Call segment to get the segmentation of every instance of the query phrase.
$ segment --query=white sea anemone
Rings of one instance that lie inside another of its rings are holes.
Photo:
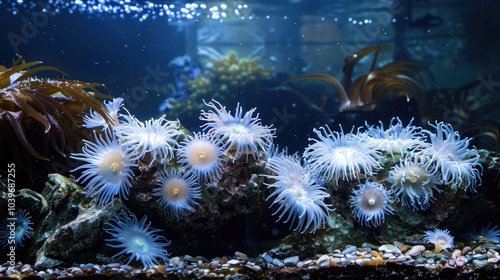
[[[200,119],[208,122],[201,126],[210,133],[215,134],[228,144],[228,148],[236,148],[235,159],[244,154],[248,163],[248,154],[252,154],[255,159],[259,158],[259,151],[267,151],[270,145],[272,145],[275,129],[271,129],[270,126],[263,126],[258,116],[252,117],[256,108],[249,110],[242,118],[242,106],[237,105],[234,116],[232,116],[230,111],[226,111],[226,108],[216,101],[212,100],[214,102],[204,103],[208,106],[214,109],[207,112],[202,111]]]
[[[379,157],[379,152],[371,148],[366,141],[366,134],[354,135],[352,133],[344,134],[341,127],[341,132],[332,132],[330,128],[328,126],[313,130],[318,136],[320,140],[309,138],[315,142],[305,149],[304,156],[309,164],[309,168],[316,173],[322,175],[325,179],[330,180],[334,178],[337,185],[340,178],[344,180],[351,180],[356,179],[359,181],[361,172],[367,176],[371,176],[375,168],[380,168]]]
[[[146,215],[139,222],[136,216],[132,214],[128,215],[124,212],[121,212],[120,214],[111,219],[110,223],[105,223],[109,227],[104,230],[113,237],[105,240],[109,242],[115,242],[118,244],[106,244],[111,247],[122,249],[122,250],[112,257],[115,257],[126,253],[131,255],[127,265],[135,258],[135,260],[140,260],[145,268],[150,268],[159,263],[158,258],[166,262],[168,261],[168,253],[164,248],[171,243],[163,236],[158,235],[157,233],[163,231],[156,229],[150,229],[151,222],[146,225]]]
[[[116,98],[111,101],[104,101],[104,104],[109,114],[108,116],[111,121],[111,125],[115,127],[119,125],[119,121],[118,116],[119,110],[123,105],[124,98]],[[90,116],[85,116],[83,119],[85,127],[90,128],[101,127],[106,128],[108,127],[108,123],[103,116],[96,112],[90,109]]]
[[[390,171],[388,180],[392,185],[392,190],[401,203],[405,206],[420,210],[424,210],[428,208],[431,201],[434,200],[434,191],[441,192],[436,185],[440,183],[439,178],[435,175],[435,171],[427,164],[422,163],[417,157],[407,156],[405,159],[400,161],[400,163],[393,166]]]
[[[453,130],[451,124],[446,124],[442,122],[438,123],[435,126],[430,123],[428,124],[436,129],[436,134],[429,133],[431,146],[422,150],[421,154],[429,159],[429,164],[434,164],[442,176],[442,183],[449,185],[455,188],[463,186],[465,190],[470,189],[476,192],[476,182],[481,183],[480,172],[479,155],[475,149],[468,149],[470,140],[468,138],[461,140],[459,133]]]
[[[427,243],[431,243],[435,245],[434,253],[438,253],[442,251],[442,250],[446,250],[453,247],[454,246],[453,242],[454,238],[451,236],[449,230],[444,230],[436,229],[433,231],[426,231],[425,234],[426,234],[423,240],[423,242]]]
[[[123,147],[121,139],[120,141],[110,128],[104,130],[104,138],[100,134],[99,138],[94,131],[95,143],[84,139],[85,145],[82,149],[82,153],[72,153],[71,158],[86,162],[86,163],[72,170],[72,172],[83,170],[82,174],[77,180],[80,184],[89,181],[86,185],[88,192],[88,196],[98,197],[98,203],[100,206],[112,201],[116,194],[122,199],[127,197],[131,184],[131,180],[133,176],[133,172],[132,168],[137,166],[135,157]]]
[[[390,192],[385,189],[384,186],[376,182],[366,182],[365,184],[361,184],[357,190],[353,189],[351,198],[350,199],[351,206],[353,207],[353,215],[355,215],[360,223],[368,227],[372,226],[377,227],[384,223],[386,213],[387,214],[392,214],[393,207],[389,204],[393,202],[390,198]]]
[[[333,211],[330,204],[326,204],[324,200],[330,197],[323,187],[316,183],[314,176],[310,172],[305,172],[299,161],[293,157],[284,155],[275,158],[267,163],[266,167],[277,175],[261,175],[276,181],[271,184],[265,184],[270,188],[276,189],[268,198],[268,200],[274,198],[272,205],[280,205],[274,214],[281,213],[278,218],[278,222],[286,216],[284,223],[290,222],[290,227],[296,224],[294,231],[300,230],[302,234],[312,225],[311,233],[315,232],[320,225],[325,221],[328,216],[330,211]]]
[[[366,125],[368,129],[368,137],[367,141],[373,148],[378,149],[389,154],[394,158],[395,154],[400,156],[411,150],[428,146],[425,142],[425,136],[422,132],[421,128],[411,125],[413,118],[406,127],[403,126],[402,121],[398,118],[392,118],[390,122],[389,128],[385,130],[382,122],[380,122],[380,127],[375,127]]]
[[[164,115],[157,119],[152,119],[142,122],[130,115],[122,115],[124,120],[120,126],[116,129],[120,137],[124,139],[124,144],[125,148],[130,149],[142,159],[148,152],[152,157],[150,164],[151,166],[158,157],[161,163],[164,163],[166,159],[171,159],[174,155],[174,147],[178,145],[177,141],[175,139],[178,135],[182,134],[179,129],[179,121],[167,121]]]
[[[20,248],[24,247],[23,242],[27,239],[33,237],[34,232],[32,227],[33,223],[30,215],[26,210],[21,210],[19,209],[14,212],[13,220],[9,218],[5,219],[0,226],[0,243],[5,247],[15,246],[16,248]]]
[[[222,169],[222,160],[221,156],[224,154],[223,143],[213,134],[209,134],[195,133],[194,136],[187,136],[177,149],[178,162],[183,165],[186,169],[195,174],[200,182],[207,182],[215,180],[218,178]]]
[[[183,217],[194,212],[197,204],[196,200],[201,198],[200,191],[200,186],[197,184],[195,175],[189,172],[182,172],[178,170],[170,170],[162,173],[158,177],[158,184],[159,188],[156,189],[155,196],[159,197],[158,201],[162,209],[175,217],[179,220]]]

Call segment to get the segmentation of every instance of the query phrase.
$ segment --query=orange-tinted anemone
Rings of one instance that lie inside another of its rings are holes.
[[[422,65],[409,61],[399,61],[390,63],[378,69],[375,69],[377,61],[378,55],[382,49],[389,48],[389,45],[381,45],[364,48],[345,58],[345,64],[343,70],[344,76],[343,83],[330,75],[322,74],[307,75],[288,79],[283,83],[305,80],[321,80],[327,82],[336,92],[339,103],[338,112],[349,110],[370,110],[374,108],[376,103],[387,96],[399,96],[404,95],[408,99],[413,98],[422,99],[424,94],[425,80],[420,72],[427,72],[432,79],[430,72]],[[374,57],[369,72],[353,81],[352,73],[355,65],[363,58],[373,53]]]
[[[96,89],[105,85],[94,83],[88,83],[71,80],[42,78],[33,77],[39,72],[49,70],[64,74],[61,70],[50,66],[36,66],[43,62],[38,61],[27,63],[20,56],[10,68],[0,65],[0,144],[10,149],[14,161],[21,162],[21,153],[25,159],[26,154],[22,151],[27,151],[35,158],[48,161],[50,156],[50,147],[58,153],[64,156],[64,151],[68,140],[75,132],[75,128],[81,123],[86,110],[91,109],[104,116],[108,115],[106,108],[97,98],[108,98]]]

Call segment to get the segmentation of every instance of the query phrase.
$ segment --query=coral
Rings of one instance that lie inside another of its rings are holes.
[[[33,225],[30,214],[25,210],[19,209],[15,211],[13,218],[15,219],[6,219],[0,226],[0,243],[5,247],[10,247],[15,246],[16,248],[20,248],[24,247],[23,242],[27,239],[33,237],[33,229],[31,226]]]
[[[416,157],[407,156],[391,168],[388,180],[392,185],[392,190],[402,204],[403,205],[418,210],[424,210],[428,208],[430,204],[430,202],[434,200],[434,191],[441,192],[441,190],[435,185],[441,183],[431,166],[423,163]]]
[[[71,155],[71,158],[86,162],[86,163],[72,170],[72,172],[83,170],[82,175],[76,180],[82,184],[88,181],[85,188],[89,191],[88,196],[94,196],[98,198],[99,205],[105,204],[113,200],[114,196],[117,195],[121,198],[126,198],[130,187],[133,174],[132,168],[136,166],[136,156],[131,154],[129,150],[124,149],[121,139],[118,139],[112,128],[104,129],[104,137],[99,136],[94,132],[95,143],[84,139],[85,145],[82,149],[82,153],[75,153]]]
[[[332,132],[328,126],[313,130],[317,135],[319,140],[309,138],[315,142],[309,145],[305,150],[304,157],[307,161],[311,170],[329,180],[334,178],[337,185],[340,178],[344,180],[360,179],[360,173],[363,172],[367,176],[373,175],[373,170],[380,167],[378,159],[379,154],[365,141],[365,134],[359,135],[353,135],[352,133],[344,134],[340,126],[341,132]]]
[[[295,231],[299,230],[302,234],[312,225],[311,233],[315,232],[321,224],[325,222],[329,212],[333,211],[330,204],[326,204],[324,200],[330,197],[323,187],[318,184],[314,175],[304,170],[299,161],[292,157],[288,156],[282,156],[269,161],[265,167],[277,175],[261,175],[276,181],[272,184],[266,183],[269,188],[275,188],[274,192],[266,200],[274,198],[272,205],[280,205],[273,215],[281,212],[278,218],[278,222],[286,216],[284,223],[291,222],[290,229],[295,224]]]
[[[223,148],[223,143],[212,133],[205,134],[199,133],[195,133],[194,136],[189,136],[181,142],[177,150],[178,163],[181,164],[191,172],[196,175],[200,182],[206,182],[213,181],[219,177],[222,169],[222,162],[221,155],[226,152]]]
[[[158,181],[157,186],[160,187],[156,189],[155,196],[159,197],[158,201],[162,209],[175,217],[179,220],[183,217],[195,211],[195,206],[199,204],[195,200],[201,199],[200,190],[200,186],[197,184],[195,175],[189,172],[182,172],[178,170],[173,170],[169,171],[163,172],[158,176]]]
[[[156,234],[162,230],[150,228],[151,223],[146,224],[146,215],[139,222],[135,215],[131,214],[129,215],[122,211],[119,215],[111,219],[110,223],[105,223],[109,227],[104,230],[113,237],[105,240],[109,242],[115,242],[118,244],[108,244],[110,247],[122,249],[122,250],[112,257],[115,257],[126,253],[131,255],[127,264],[129,264],[134,258],[141,261],[145,268],[151,268],[154,264],[159,264],[159,260],[168,261],[168,253],[164,248],[171,243],[163,236]]]
[[[353,189],[350,201],[353,208],[353,215],[355,215],[360,223],[368,227],[372,226],[377,227],[384,223],[386,213],[387,214],[392,214],[393,207],[389,204],[393,202],[390,198],[390,192],[385,189],[383,185],[375,182],[366,182],[365,184],[359,185],[357,190]]]
[[[242,106],[237,105],[234,116],[232,116],[230,111],[226,111],[226,108],[216,101],[212,100],[214,102],[204,103],[214,109],[207,112],[202,111],[200,119],[207,122],[202,127],[210,133],[213,133],[226,143],[229,149],[236,149],[234,160],[244,154],[248,163],[248,154],[252,154],[255,160],[259,158],[259,151],[267,151],[272,144],[273,138],[276,130],[262,125],[258,116],[253,117],[256,108],[249,110],[242,118]]]
[[[125,149],[129,149],[140,158],[144,158],[146,154],[150,154],[152,158],[150,162],[150,167],[158,157],[162,165],[167,159],[171,159],[174,155],[174,149],[178,144],[175,138],[182,134],[179,129],[180,125],[178,121],[169,121],[165,119],[165,114],[157,119],[152,119],[142,122],[133,116],[129,115],[123,115],[124,119],[119,126],[115,129],[117,133],[123,140],[123,145]]]
[[[423,240],[424,243],[431,243],[435,245],[434,253],[438,253],[442,251],[442,250],[446,250],[451,248],[455,245],[453,243],[454,239],[453,236],[451,236],[449,231],[447,230],[436,229],[433,231],[427,231],[425,232],[425,236]]]

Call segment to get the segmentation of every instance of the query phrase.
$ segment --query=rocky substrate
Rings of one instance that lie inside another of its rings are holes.
[[[224,257],[208,260],[200,256],[194,257],[190,255],[171,257],[169,263],[148,268],[138,268],[141,264],[135,263],[130,265],[117,263],[101,264],[75,264],[71,267],[40,270],[34,269],[32,265],[19,263],[13,267],[9,267],[7,263],[0,266],[0,277],[5,277],[13,279],[58,279],[62,278],[121,279],[132,278],[147,279],[188,279],[205,278],[228,279],[316,279],[320,278],[351,279],[355,278],[404,279],[480,279],[497,279],[500,274],[500,245],[482,244],[475,248],[467,247],[449,252],[434,253],[422,245],[416,245],[412,247],[397,243],[395,244],[385,244],[376,248],[369,244],[365,244],[361,247],[348,246],[343,250],[335,250],[331,253],[325,254],[319,254],[311,258],[302,259],[298,256],[279,257],[286,254],[288,246],[282,246],[262,254],[255,258],[249,258],[245,253],[237,252],[231,257]]]

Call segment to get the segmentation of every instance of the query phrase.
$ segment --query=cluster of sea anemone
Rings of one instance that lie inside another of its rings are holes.
[[[401,120],[394,118],[387,127],[366,125],[366,129],[352,129],[346,134],[340,125],[339,131],[333,131],[328,125],[313,130],[317,135],[305,149],[302,158],[297,154],[290,155],[274,146],[275,128],[262,125],[255,108],[244,113],[242,107],[237,105],[234,115],[217,101],[204,102],[211,110],[201,112],[202,131],[190,134],[182,130],[178,121],[170,121],[163,117],[142,122],[130,114],[120,114],[121,100],[105,103],[115,122],[104,122],[99,113],[92,112],[85,120],[88,127],[102,127],[103,133],[95,132],[95,142],[88,141],[81,152],[71,156],[86,163],[74,170],[83,172],[77,180],[86,184],[89,196],[96,197],[100,205],[111,203],[116,196],[126,199],[130,189],[134,187],[134,173],[137,169],[146,168],[155,174],[156,188],[153,194],[164,213],[179,220],[194,213],[203,197],[202,187],[217,185],[227,171],[227,165],[238,161],[245,165],[262,163],[267,171],[260,174],[269,193],[267,199],[278,220],[289,224],[294,231],[315,233],[327,221],[333,209],[332,188],[346,188],[351,192],[350,203],[353,215],[362,226],[377,227],[384,223],[386,216],[395,212],[395,202],[415,210],[426,210],[435,199],[435,194],[440,192],[448,185],[454,189],[475,190],[479,180],[480,168],[477,151],[469,147],[469,139],[461,139],[451,126],[443,123],[436,123],[434,133],[411,124],[404,126]],[[130,234],[122,243],[123,252],[132,251],[132,256],[142,260],[145,266],[151,266],[159,256],[146,256],[140,240],[156,239],[157,235],[149,231],[144,218],[139,222],[124,215],[114,220],[114,229],[108,232],[121,235]],[[143,228],[137,233],[126,233],[136,228]],[[378,176],[385,172],[385,177]]]

